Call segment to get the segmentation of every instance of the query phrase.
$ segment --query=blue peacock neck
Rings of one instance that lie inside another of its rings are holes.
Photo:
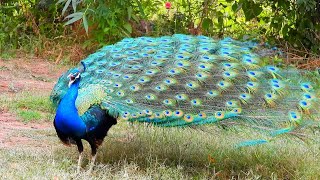
[[[71,85],[66,94],[62,99],[59,106],[67,105],[73,109],[77,111],[75,104],[77,96],[78,96],[78,91],[80,82],[80,78],[79,80],[77,80],[73,83]]]
[[[56,124],[59,129],[65,133],[75,136],[80,137],[84,136],[86,132],[86,126],[85,124],[79,116],[78,111],[75,104],[77,96],[78,96],[78,90],[80,82],[80,78],[73,83],[72,84],[65,95],[60,102],[57,110],[56,119]]]

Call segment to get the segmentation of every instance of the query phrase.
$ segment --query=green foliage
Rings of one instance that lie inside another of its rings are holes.
[[[295,47],[303,47],[311,50],[315,52],[320,52],[320,15],[319,11],[320,9],[320,5],[318,1],[312,0],[300,0],[296,1],[284,0],[280,0],[278,1],[268,1],[264,2],[263,6],[268,6],[273,11],[268,16],[264,17],[264,21],[269,22],[270,26],[266,33],[270,36],[275,36],[285,40],[292,44]]]
[[[62,16],[65,12],[71,5],[74,13],[68,15],[64,18],[67,19],[66,25],[72,24],[77,21],[80,20],[87,34],[91,26],[92,35],[95,37],[91,40],[97,41],[101,43],[106,42],[112,42],[117,40],[123,37],[129,37],[132,32],[132,28],[130,23],[130,20],[134,18],[137,19],[133,13],[132,15],[132,3],[126,0],[114,1],[111,0],[107,1],[93,1],[87,0],[82,2],[75,0],[60,0],[57,4],[59,5],[64,8],[62,10]]]
[[[101,43],[108,42],[113,42],[123,37],[148,34],[156,36],[177,33],[182,33],[201,34],[221,37],[230,35],[237,38],[262,38],[267,37],[267,41],[274,42],[277,40],[284,40],[290,43],[295,47],[301,47],[309,49],[316,52],[319,51],[320,43],[319,34],[320,28],[319,4],[316,0],[300,1],[281,0],[273,1],[239,0],[235,1],[227,0],[223,1],[207,0],[200,1],[184,0],[177,0],[171,1],[172,6],[170,10],[164,7],[165,1],[136,0],[128,1],[123,0],[117,1],[86,1],[80,2],[76,0],[60,0],[58,3],[64,4],[62,15],[71,5],[74,12],[66,17],[68,20],[65,25],[71,24],[81,19],[87,34],[92,26],[92,30],[93,39]]]

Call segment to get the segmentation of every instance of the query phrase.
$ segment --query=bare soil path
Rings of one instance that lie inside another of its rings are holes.
[[[19,58],[15,59],[5,60],[0,59],[0,95],[9,96],[7,97],[13,96],[12,97],[21,92],[28,92],[45,94],[49,95],[55,83],[58,78],[67,68],[63,66],[56,65],[53,63],[42,59],[34,58]],[[5,147],[9,148],[13,146],[29,145],[33,145],[37,144],[37,140],[31,138],[18,132],[24,131],[33,130],[45,130],[53,128],[51,122],[33,123],[24,123],[19,120],[18,119],[15,114],[9,112],[8,109],[0,108],[0,147]]]

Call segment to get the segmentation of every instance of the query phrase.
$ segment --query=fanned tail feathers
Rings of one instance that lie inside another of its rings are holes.
[[[221,40],[217,40],[204,36],[194,36],[175,34],[176,35],[156,38],[149,37],[127,38],[113,45],[106,46],[82,61],[86,68],[81,77],[79,96],[88,96],[78,106],[96,104],[100,104],[102,108],[107,109],[110,115],[117,116],[121,119],[131,121],[147,122],[166,127],[198,125],[214,123],[225,121],[234,121],[245,124],[249,124],[258,129],[270,128],[272,136],[292,132],[305,121],[315,121],[319,119],[319,91],[310,81],[310,73],[289,69],[284,70],[272,65],[264,65],[259,55],[255,51],[258,47],[254,42],[241,42],[228,38]],[[57,99],[63,92],[64,79],[61,78],[53,91],[52,99]],[[99,97],[94,100],[90,100],[94,86],[99,86]],[[239,146],[261,144],[267,142],[267,140],[258,140],[245,143]]]

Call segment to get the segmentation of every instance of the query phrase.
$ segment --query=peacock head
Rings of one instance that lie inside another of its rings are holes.
[[[75,82],[81,81],[80,80],[81,75],[80,77],[80,71],[78,69],[74,69],[74,71],[73,69],[67,77],[69,80],[69,82],[68,87],[69,87]]]

